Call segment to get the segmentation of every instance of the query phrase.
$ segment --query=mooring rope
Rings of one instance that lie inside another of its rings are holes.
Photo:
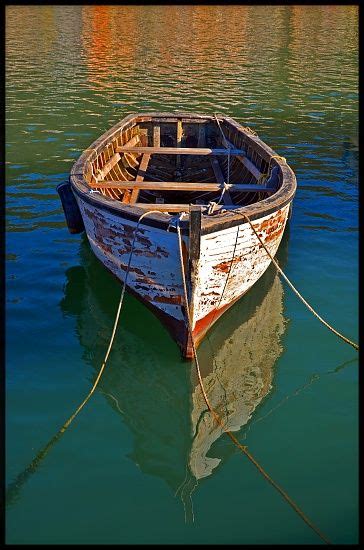
[[[228,435],[233,442],[248,458],[269,483],[279,492],[301,518],[326,544],[332,544],[307,517],[294,501],[288,495],[269,475],[251,454],[246,447],[242,445],[230,431],[225,429],[224,422],[213,408],[210,403],[204,387],[200,370],[198,357],[193,335],[192,324],[190,313],[186,279],[183,256],[181,234],[178,219],[176,226],[178,238],[179,250],[182,278],[187,324],[192,346],[199,383],[206,405],[217,422],[222,428],[225,434]]]
[[[284,273],[259,236],[247,215],[243,214],[247,220],[250,226],[280,274],[295,293],[311,312],[331,331],[344,341],[351,345],[355,349],[359,350],[359,345],[343,335],[335,329],[321,317],[299,292]],[[279,155],[271,155],[266,173],[261,174],[257,182],[260,183],[268,177],[270,172],[271,162],[274,158],[281,160],[286,165],[286,158]],[[228,146],[226,138],[218,120],[216,114],[214,114],[216,120],[221,133],[225,142],[225,145]],[[252,131],[249,127],[244,128],[252,133],[252,134],[257,136],[256,132]],[[234,212],[241,215],[242,212],[235,210],[230,210],[230,212]],[[224,289],[225,291],[226,283]]]
[[[224,133],[220,125],[220,123],[217,117],[216,113],[214,113],[214,116],[218,125],[220,131],[223,137],[225,145],[228,151],[228,157],[227,176],[227,182],[225,183],[229,184],[230,182],[230,147],[228,143]],[[226,190],[225,185],[224,188],[223,192]],[[221,195],[219,203],[222,197]]]
[[[257,185],[261,184],[265,184],[264,183],[270,175],[271,165],[272,159],[276,158],[277,159],[281,160],[285,165],[287,163],[286,158],[279,155],[272,155],[269,160],[268,167],[267,167],[265,172],[260,174],[259,178],[257,180]]]
[[[359,350],[359,345],[349,339],[339,332],[334,328],[319,315],[315,310],[304,298],[285,274],[277,262],[268,249],[255,229],[248,215],[243,213],[236,210],[229,210],[232,212],[243,214],[247,220],[251,228],[257,237],[260,243],[266,252],[280,274],[291,288],[294,292],[312,313],[331,331],[344,341],[349,344],[356,349]]]
[[[285,395],[279,402],[266,413],[262,416],[258,417],[250,422],[248,428],[247,426],[247,431],[250,431],[251,427],[255,424],[262,421],[273,413],[291,398],[296,396],[306,389],[311,386],[323,377],[328,375],[335,374],[349,365],[359,360],[355,357],[342,363],[334,369],[319,374],[317,373],[312,374],[309,380],[304,384],[297,388],[290,394]]]
[[[8,505],[12,503],[18,494],[21,488],[27,480],[37,469],[43,459],[47,456],[48,452],[60,438],[91,397],[96,388],[104,370],[113,344],[114,339],[120,316],[121,309],[125,293],[127,281],[130,269],[131,261],[134,250],[135,242],[140,223],[143,218],[153,213],[161,213],[157,210],[151,210],[144,213],[139,217],[135,230],[130,253],[118,307],[109,344],[102,365],[93,385],[87,396],[72,415],[68,419],[59,430],[52,438],[38,453],[32,461],[17,477],[9,486],[6,492],[6,504]]]

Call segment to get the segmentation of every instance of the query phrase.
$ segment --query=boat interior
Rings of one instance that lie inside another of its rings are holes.
[[[231,209],[255,203],[273,194],[281,186],[281,176],[278,164],[271,163],[272,157],[251,137],[255,133],[237,124],[233,125],[223,117],[185,117],[177,116],[136,116],[129,122],[96,143],[84,172],[85,179],[94,192],[98,192],[116,201],[138,207],[170,213],[186,210],[191,204],[205,206],[214,212],[224,209]]]

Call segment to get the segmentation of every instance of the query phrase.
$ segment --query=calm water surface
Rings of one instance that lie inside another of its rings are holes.
[[[92,255],[84,235],[69,236],[55,187],[65,179],[79,153],[114,123],[131,112],[146,110],[190,110],[205,113],[224,113],[255,129],[294,168],[298,183],[292,219],[277,256],[290,278],[326,319],[351,339],[358,339],[358,158],[357,135],[358,101],[358,53],[357,8],[353,6],[41,6],[11,6],[6,11],[6,159],[7,395],[6,402],[7,484],[11,483],[66,420],[90,389],[108,344],[121,287]],[[209,418],[197,386],[193,366],[181,360],[176,346],[154,315],[128,295],[109,365],[92,400],[7,507],[7,543],[314,543],[321,542]],[[358,420],[357,353],[324,328],[270,269],[248,294],[220,319],[200,348],[201,364],[207,393],[231,430],[333,543],[358,542]]]

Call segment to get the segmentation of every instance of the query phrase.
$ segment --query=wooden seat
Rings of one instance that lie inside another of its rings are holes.
[[[276,187],[268,187],[264,185],[250,184],[223,184],[215,182],[210,183],[190,182],[167,182],[145,181],[102,181],[90,184],[91,187],[96,188],[101,188],[133,190],[137,189],[141,190],[170,191],[183,191],[198,192],[202,191],[211,192],[223,191],[225,185],[226,191],[253,192],[268,192],[273,191]]]
[[[140,154],[145,153],[151,154],[184,155],[223,155],[225,156],[229,154],[232,155],[244,155],[245,151],[240,149],[230,148],[232,149],[220,148],[213,149],[207,148],[198,148],[176,147],[140,147],[120,146],[116,148],[116,153],[136,153]]]

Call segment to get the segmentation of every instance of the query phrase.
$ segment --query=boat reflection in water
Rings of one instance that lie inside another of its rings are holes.
[[[133,450],[130,457],[145,473],[163,478],[184,504],[186,517],[193,518],[191,495],[199,480],[211,475],[218,465],[222,465],[237,449],[228,438],[218,445],[222,430],[208,411],[197,379],[195,365],[181,360],[178,349],[162,325],[132,296],[127,295],[110,359],[98,386],[113,409],[121,416],[133,435]],[[227,430],[235,432],[247,426],[255,410],[272,388],[275,363],[282,353],[282,337],[287,323],[283,315],[283,287],[274,267],[270,266],[253,288],[215,323],[198,352],[203,383],[211,404],[224,422]],[[120,293],[120,286],[95,258],[84,238],[80,252],[82,266],[68,268],[65,295],[60,304],[63,312],[76,317],[76,331],[84,351],[83,357],[94,369],[93,375],[99,371],[110,337]],[[277,257],[280,265],[284,267],[288,244],[287,228]]]

